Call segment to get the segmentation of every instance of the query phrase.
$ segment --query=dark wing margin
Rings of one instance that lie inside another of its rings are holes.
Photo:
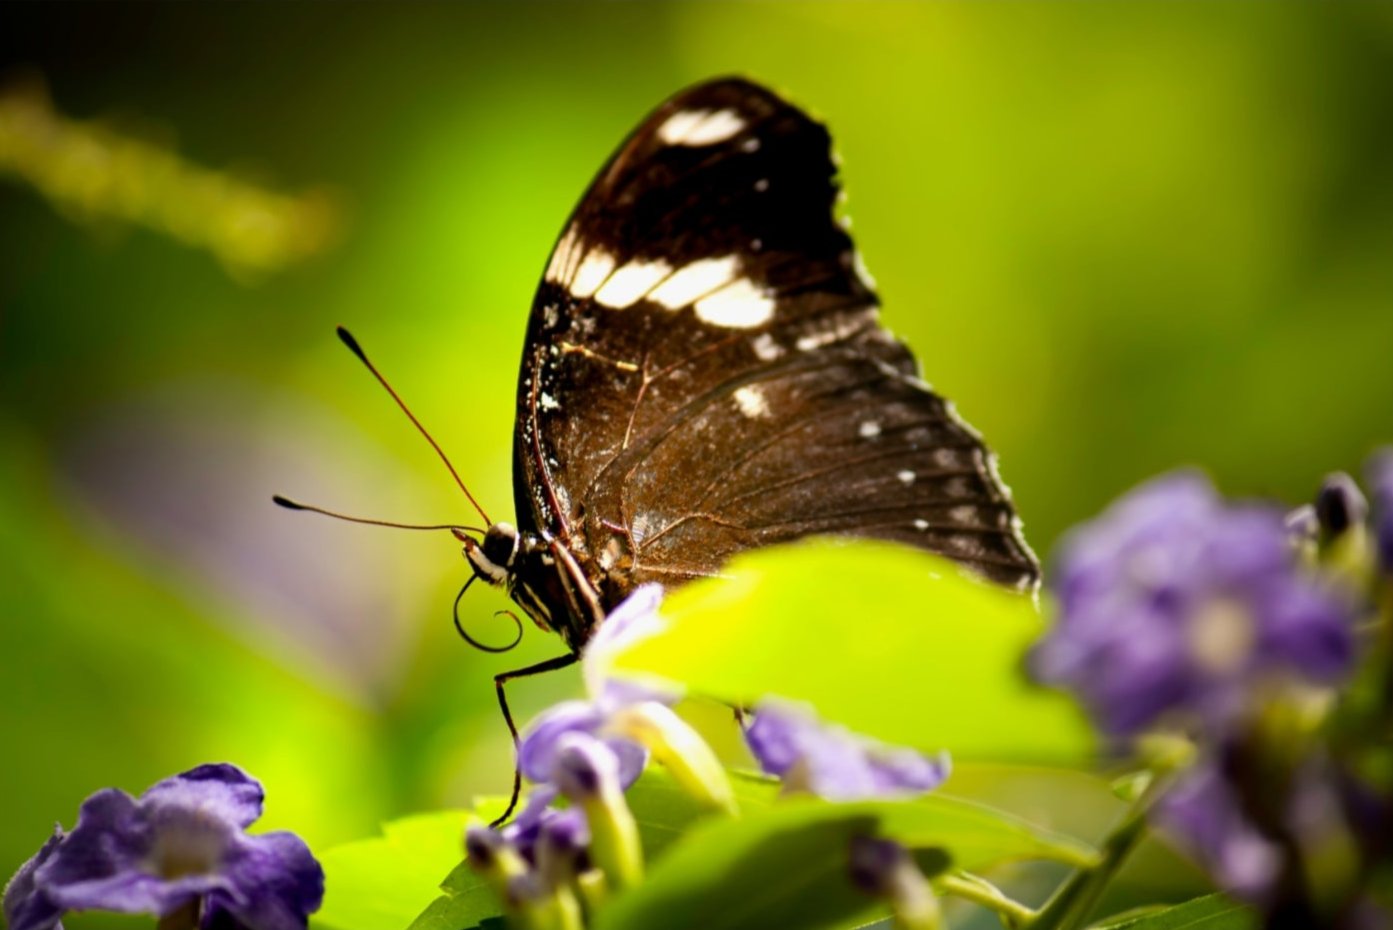
[[[947,555],[1002,583],[1028,589],[1039,574],[989,450],[948,404],[918,379],[914,357],[878,323],[878,303],[845,228],[835,220],[836,170],[826,129],[776,95],[748,81],[724,78],[683,91],[651,113],[602,170],[564,228],[534,302],[522,361],[515,454],[515,497],[520,528],[559,538],[572,549],[610,607],[644,580],[672,583],[716,573],[730,555],[748,548],[820,533],[891,539]]]

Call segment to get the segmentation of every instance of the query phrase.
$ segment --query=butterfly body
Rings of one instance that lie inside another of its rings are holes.
[[[643,582],[672,586],[718,574],[728,557],[748,549],[821,533],[888,539],[939,552],[994,580],[1020,588],[1032,587],[1039,573],[989,452],[977,434],[919,379],[915,358],[879,322],[878,301],[845,229],[833,216],[838,192],[827,130],[772,92],[743,80],[725,78],[684,91],[653,111],[602,170],[564,228],[534,300],[520,368],[513,471],[518,528],[498,524],[466,552],[478,576],[502,585],[539,625],[558,631],[576,653],[605,614]]]

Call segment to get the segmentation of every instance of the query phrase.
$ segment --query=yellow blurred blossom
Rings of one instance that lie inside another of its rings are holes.
[[[143,226],[213,253],[235,278],[252,279],[328,250],[337,240],[342,226],[342,212],[334,197],[321,189],[293,195],[271,191],[232,174],[191,164],[170,147],[122,133],[100,121],[73,120],[56,111],[42,83],[31,80],[0,87],[0,175],[16,176],[32,184],[66,216],[80,222],[115,219]]]

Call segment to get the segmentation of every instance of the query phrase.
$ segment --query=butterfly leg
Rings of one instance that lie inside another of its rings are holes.
[[[519,799],[521,787],[521,777],[519,747],[519,733],[514,721],[506,697],[505,686],[509,680],[528,677],[564,668],[577,662],[578,654],[569,653],[524,668],[496,674],[494,679],[499,705],[513,742],[515,762],[513,783],[509,804],[504,813],[490,824],[491,827],[498,827],[509,819],[516,808]]]

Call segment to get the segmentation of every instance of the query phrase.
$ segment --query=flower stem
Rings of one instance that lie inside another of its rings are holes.
[[[1035,911],[1006,895],[992,883],[978,876],[963,872],[940,875],[932,881],[940,894],[951,895],[977,904],[997,913],[1007,928],[1020,928],[1029,925],[1036,915]]]
[[[1108,884],[1145,833],[1147,812],[1155,792],[1149,790],[1128,813],[1122,822],[1111,832],[1102,845],[1098,862],[1092,867],[1075,871],[1036,914],[1023,926],[1029,930],[1071,930],[1082,926]]]

